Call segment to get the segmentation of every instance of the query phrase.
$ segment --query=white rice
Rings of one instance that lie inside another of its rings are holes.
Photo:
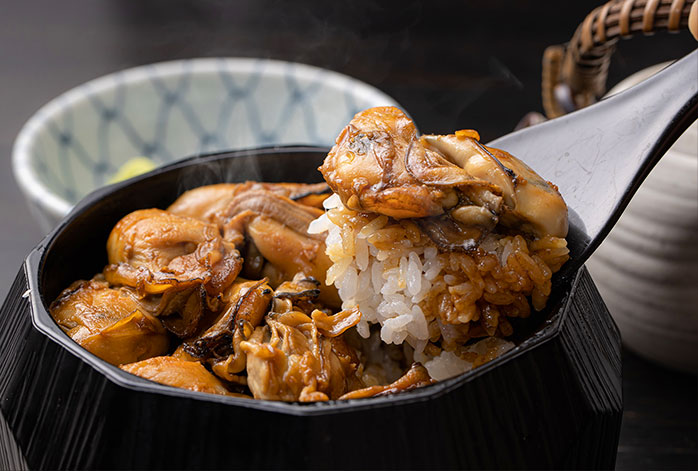
[[[369,324],[380,324],[380,339],[385,343],[400,344],[407,342],[414,350],[414,357],[424,365],[434,379],[441,380],[464,372],[472,368],[478,361],[467,361],[452,352],[443,352],[435,357],[425,355],[424,350],[430,338],[439,337],[448,338],[450,327],[433,316],[426,316],[420,305],[432,288],[432,283],[442,273],[443,267],[435,247],[416,247],[407,239],[400,241],[390,250],[381,250],[366,240],[369,236],[386,225],[389,219],[384,216],[377,217],[358,230],[335,225],[325,214],[311,223],[308,232],[313,233],[327,232],[327,253],[333,263],[327,274],[326,282],[337,287],[342,303],[342,310],[358,307],[363,316],[357,327],[358,333],[364,338],[369,338]],[[486,339],[465,349],[478,357],[493,350],[501,353],[513,347],[512,343],[499,339]],[[341,207],[342,203],[338,195],[334,195],[324,201],[324,207],[328,210]],[[443,281],[456,283],[446,275]]]
[[[418,304],[425,298],[431,288],[431,282],[441,270],[440,263],[435,258],[437,252],[435,248],[427,248],[413,247],[409,240],[404,240],[392,251],[380,250],[367,241],[367,237],[386,224],[388,218],[378,218],[354,233],[353,247],[346,247],[347,241],[342,239],[342,230],[324,215],[311,223],[308,232],[315,233],[328,232],[326,241],[327,253],[334,264],[327,273],[327,284],[334,283],[339,292],[343,309],[358,307],[363,317],[357,328],[362,337],[367,338],[369,334],[369,324],[381,324],[381,338],[384,342],[398,344],[406,341],[417,351],[422,351],[430,336],[427,319]],[[342,204],[338,196],[334,195],[325,201],[325,209],[332,209]]]

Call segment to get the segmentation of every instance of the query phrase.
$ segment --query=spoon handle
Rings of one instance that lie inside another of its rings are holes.
[[[561,117],[508,135],[494,141],[491,145],[509,151],[531,165],[540,175],[556,184],[570,209],[571,237],[573,257],[568,264],[570,269],[580,267],[611,229],[646,176],[668,149],[691,123],[698,118],[698,49],[640,84],[588,107]]]

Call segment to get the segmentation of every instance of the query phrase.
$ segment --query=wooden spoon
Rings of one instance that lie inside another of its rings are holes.
[[[498,138],[488,145],[506,150],[530,165],[539,174],[557,185],[569,208],[570,218],[570,231],[567,238],[570,251],[570,259],[556,277],[566,277],[576,272],[590,256],[609,232],[648,173],[687,127],[698,118],[698,49],[640,84],[579,111]],[[694,213],[685,217],[698,217]]]

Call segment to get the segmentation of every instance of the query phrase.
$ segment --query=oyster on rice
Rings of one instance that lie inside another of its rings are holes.
[[[369,336],[369,324],[379,324],[381,339],[388,343],[407,343],[415,349],[414,357],[442,379],[466,370],[493,351],[501,353],[513,345],[505,339],[514,332],[509,319],[525,317],[544,307],[551,290],[551,277],[569,257],[565,239],[568,227],[567,208],[557,189],[516,158],[500,150],[481,146],[478,133],[469,129],[444,136],[418,136],[413,122],[395,107],[377,107],[359,113],[340,134],[320,170],[335,194],[324,202],[328,212],[311,225],[311,233],[327,233],[326,244],[333,263],[326,280],[338,287],[343,309],[358,307],[364,316],[356,328],[363,337]],[[472,343],[480,338],[491,338],[485,351],[473,350]]]
[[[394,107],[376,107],[358,113],[341,133],[320,169],[326,181],[348,210],[386,215],[395,219],[436,217],[423,226],[437,244],[452,238],[462,238],[462,234],[474,235],[475,243],[500,223],[504,226],[522,230],[540,237],[547,235],[565,238],[568,229],[567,208],[556,187],[544,180],[522,162],[506,152],[480,145],[478,132],[470,130],[459,131],[452,135],[439,136],[431,135],[419,137],[414,123],[400,110]]]
[[[370,108],[356,115],[350,123],[340,134],[335,145],[319,169],[334,192],[340,196],[344,205],[350,210],[382,214],[398,219],[437,216],[462,205],[462,198],[468,198],[493,214],[499,211],[502,201],[494,186],[486,181],[475,179],[460,167],[446,159],[443,155],[420,144],[414,124],[403,112],[394,107]]]
[[[541,237],[548,235],[563,238],[567,235],[568,229],[567,207],[557,189],[553,184],[544,180],[522,161],[502,150],[485,146],[479,143],[479,135],[470,129],[449,135],[425,135],[420,138],[420,143],[427,148],[440,152],[444,157],[458,166],[475,178],[489,182],[497,187],[501,192],[503,200],[502,213],[498,216],[502,225]],[[467,218],[471,211],[470,207],[460,207],[450,212],[453,218],[466,224],[477,221]],[[464,212],[465,219],[458,212]],[[472,213],[477,218],[477,211]]]

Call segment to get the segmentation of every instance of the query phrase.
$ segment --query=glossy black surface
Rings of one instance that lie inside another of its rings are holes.
[[[465,375],[402,394],[364,400],[303,404],[248,400],[196,393],[153,383],[123,372],[79,348],[52,320],[46,308],[55,295],[77,277],[89,277],[104,264],[104,242],[111,226],[124,214],[143,207],[165,206],[187,188],[220,181],[244,181],[250,174],[267,181],[291,180],[312,181],[320,177],[314,170],[326,153],[320,149],[291,147],[237,152],[193,159],[96,192],[86,198],[28,257],[24,271],[20,273],[0,313],[0,410],[12,435],[1,439],[16,444],[17,455],[33,468],[247,468],[270,467],[431,468],[435,467],[510,468],[612,467],[615,461],[622,407],[619,335],[585,269],[554,293],[545,312],[531,319],[532,331],[518,346],[501,357]]]
[[[571,258],[558,276],[569,276],[580,268],[609,232],[649,172],[674,142],[698,116],[698,51],[694,51],[649,79],[627,90],[581,110],[499,138],[490,143],[519,157],[540,174],[557,185],[571,211],[569,245]]]

